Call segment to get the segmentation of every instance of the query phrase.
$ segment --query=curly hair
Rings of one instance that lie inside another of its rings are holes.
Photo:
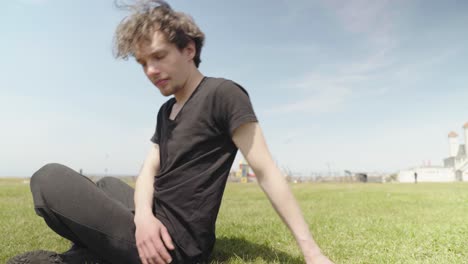
[[[132,13],[123,19],[117,27],[114,38],[114,57],[119,58],[128,59],[129,56],[135,57],[137,46],[142,41],[150,41],[155,31],[161,31],[169,42],[176,45],[179,50],[184,49],[192,40],[195,44],[196,52],[194,59],[195,66],[198,68],[201,61],[200,57],[205,38],[204,34],[195,23],[192,17],[184,13],[174,11],[169,4],[161,0],[140,0],[133,4],[122,4],[115,2],[117,7],[123,9],[130,10]]]

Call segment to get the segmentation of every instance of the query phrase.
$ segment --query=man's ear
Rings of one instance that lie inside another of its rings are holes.
[[[185,54],[187,55],[187,59],[189,60],[193,60],[195,56],[196,52],[195,42],[192,40],[190,40],[186,47],[184,49]]]

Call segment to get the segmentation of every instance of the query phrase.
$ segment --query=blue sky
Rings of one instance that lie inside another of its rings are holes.
[[[339,1],[311,0],[289,1],[284,0],[268,1],[183,1],[169,1],[173,8],[191,14],[207,36],[200,68],[204,75],[229,78],[243,85],[249,92],[272,153],[279,166],[303,175],[316,171],[377,171],[392,172],[429,161],[434,165],[440,164],[448,154],[447,133],[452,130],[462,135],[462,126],[468,119],[468,38],[468,1],[373,1],[361,0]],[[112,1],[30,0],[16,0],[3,3],[0,12],[0,26],[2,58],[0,65],[0,176],[28,176],[45,163],[58,162],[89,173],[134,174],[138,172],[149,147],[159,106],[167,100],[146,79],[141,69],[131,58],[128,62],[112,58],[112,38],[116,26],[126,13],[115,8]]]

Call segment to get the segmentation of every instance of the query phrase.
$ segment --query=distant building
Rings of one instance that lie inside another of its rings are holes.
[[[398,177],[399,182],[411,183],[416,182],[455,182],[455,177],[453,171],[454,170],[450,168],[431,166],[425,167],[417,167],[412,169],[400,171]]]
[[[464,134],[465,144],[460,144],[459,142],[457,133],[452,131],[449,135],[449,157],[444,160],[444,166],[453,170],[455,177],[457,181],[468,181],[468,154],[467,156],[468,150],[468,122],[463,126]]]
[[[423,166],[401,171],[399,173],[398,178],[400,182],[425,182],[441,182],[468,181],[468,159],[467,155],[468,151],[468,122],[463,126],[464,134],[464,140],[465,144],[460,144],[457,133],[453,131],[448,134],[449,152],[449,157],[444,159],[444,166]]]

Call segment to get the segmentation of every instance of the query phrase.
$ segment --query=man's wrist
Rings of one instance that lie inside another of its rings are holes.
[[[311,238],[309,239],[299,239],[298,242],[299,246],[301,249],[304,255],[307,255],[311,257],[316,255],[320,255],[322,254],[321,250],[314,240]]]
[[[151,209],[147,208],[140,208],[135,210],[134,222],[136,223],[137,222],[141,219],[145,219],[151,216],[154,217],[154,215]]]

